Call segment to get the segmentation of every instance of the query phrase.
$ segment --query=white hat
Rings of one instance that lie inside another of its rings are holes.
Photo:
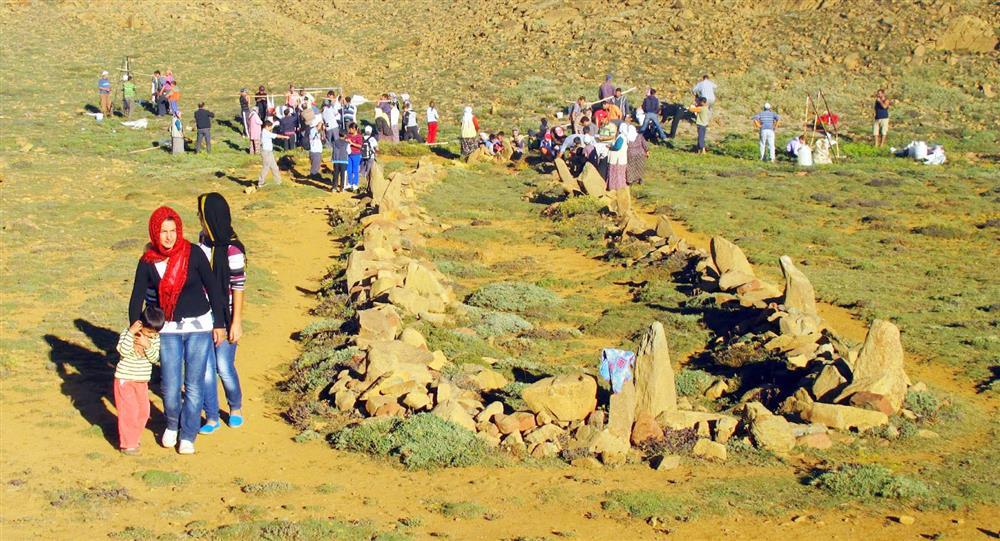
[[[364,131],[365,134],[367,135],[371,135],[373,131],[371,125],[366,125]]]
[[[771,108],[771,104],[768,102],[767,101],[764,105],[764,109],[766,110],[770,110]]]
[[[104,70],[102,70],[101,75],[104,76],[108,75],[108,71]]]

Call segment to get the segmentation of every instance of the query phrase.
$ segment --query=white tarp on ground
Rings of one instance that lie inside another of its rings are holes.
[[[133,129],[146,129],[148,126],[148,121],[146,118],[144,118],[131,121],[121,122],[122,125]]]

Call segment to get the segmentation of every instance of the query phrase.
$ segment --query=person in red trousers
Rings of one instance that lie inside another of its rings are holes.
[[[436,142],[439,116],[433,101],[431,101],[426,112],[426,117],[428,125],[428,132],[426,141],[428,144],[432,144]]]

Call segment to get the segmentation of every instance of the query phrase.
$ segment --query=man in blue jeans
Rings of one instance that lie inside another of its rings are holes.
[[[766,153],[769,149],[771,162],[775,162],[775,129],[780,119],[779,115],[772,111],[770,103],[765,103],[761,112],[752,117],[753,122],[759,131],[759,140],[760,160],[765,160]]]
[[[659,119],[660,103],[656,95],[656,89],[650,89],[649,94],[642,102],[642,109],[645,115],[640,132],[647,136],[650,126],[655,128],[657,138],[661,141],[666,140],[667,135],[660,125]]]

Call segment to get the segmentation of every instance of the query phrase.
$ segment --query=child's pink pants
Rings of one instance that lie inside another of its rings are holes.
[[[150,401],[148,395],[148,382],[116,379],[114,381],[114,396],[115,404],[118,414],[118,428],[121,449],[131,449],[139,447],[140,438],[150,416]]]

